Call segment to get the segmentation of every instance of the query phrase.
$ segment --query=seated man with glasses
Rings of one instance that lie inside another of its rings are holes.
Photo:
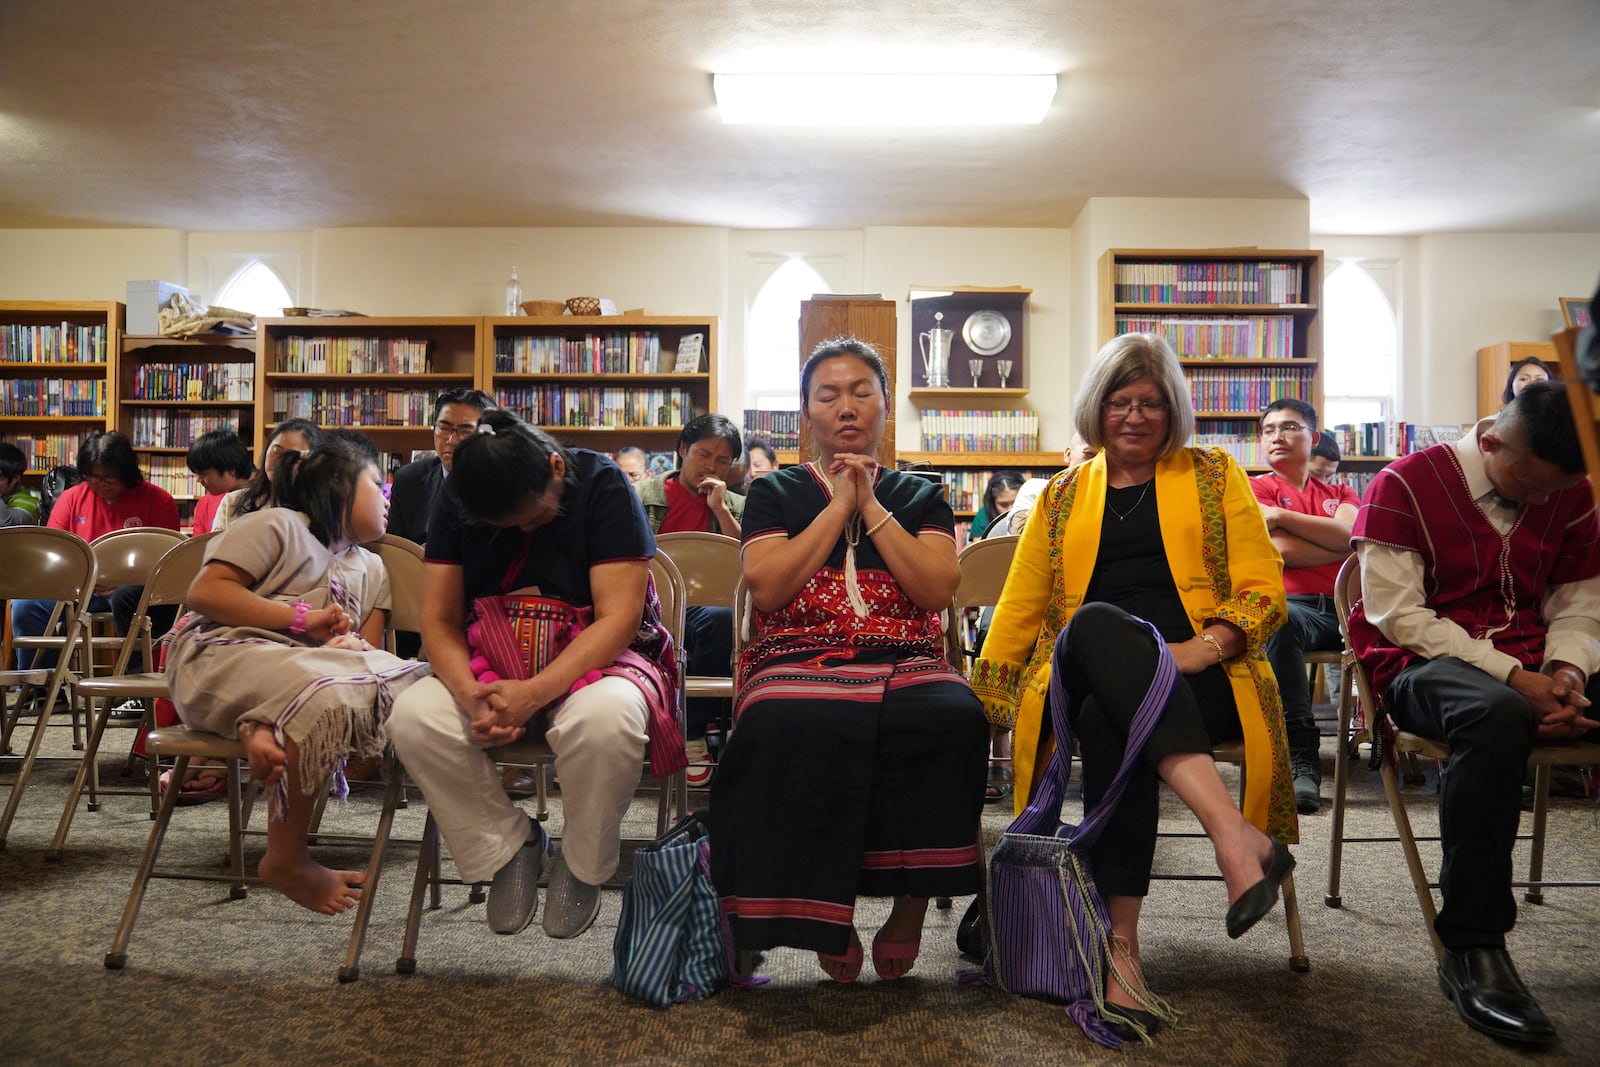
[[[435,455],[407,464],[395,475],[386,531],[420,544],[426,544],[428,521],[434,502],[450,470],[455,449],[464,436],[475,431],[479,418],[484,411],[497,409],[493,399],[481,390],[458,387],[441,393],[435,402],[433,425]]]
[[[1322,481],[1310,473],[1312,450],[1318,436],[1316,408],[1302,400],[1285,398],[1270,403],[1261,419],[1261,446],[1272,471],[1251,480],[1272,540],[1285,562],[1283,578],[1288,598],[1288,622],[1267,642],[1266,652],[1281,690],[1297,810],[1306,815],[1319,811],[1321,772],[1318,731],[1314,721],[1305,652],[1340,649],[1343,643],[1333,597],[1338,570],[1350,552],[1350,534],[1361,501],[1349,486]]]
[[[653,532],[704,531],[740,538],[745,497],[729,490],[726,482],[731,466],[741,455],[743,444],[740,428],[722,414],[710,413],[693,418],[681,431],[677,446],[678,470],[634,484]],[[717,607],[689,606],[684,640],[687,674],[699,676],[728,676],[733,636],[732,610]],[[714,763],[704,740],[709,725],[728,709],[726,701],[700,697],[690,699],[687,711],[689,765],[688,783],[697,787],[708,784]]]

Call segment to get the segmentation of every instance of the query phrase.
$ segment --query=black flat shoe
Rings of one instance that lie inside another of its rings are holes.
[[[1161,1020],[1157,1015],[1149,1011],[1108,1003],[1099,1013],[1101,1021],[1122,1041],[1140,1041],[1154,1036],[1160,1030]],[[1142,1035],[1136,1026],[1143,1029]]]
[[[1294,867],[1296,862],[1288,847],[1280,842],[1273,841],[1272,853],[1262,879],[1243,893],[1228,909],[1225,922],[1228,936],[1234,940],[1240,937],[1272,910],[1278,899],[1282,882]]]
[[[1469,1027],[1501,1040],[1531,1047],[1548,1047],[1557,1041],[1556,1030],[1533,995],[1523,984],[1507,952],[1502,948],[1475,948],[1457,952],[1445,950],[1438,961],[1439,985]]]

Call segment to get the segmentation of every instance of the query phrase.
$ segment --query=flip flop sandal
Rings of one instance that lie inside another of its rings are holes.
[[[874,937],[872,948],[873,967],[882,981],[898,981],[910,972],[910,967],[902,974],[886,973],[888,963],[892,961],[916,961],[920,951],[920,939],[910,942],[897,942],[884,940],[881,935]]]
[[[224,795],[227,788],[227,777],[225,769],[214,767],[202,767],[193,770],[183,783],[177,802],[178,806],[189,806],[208,802]],[[168,769],[160,775],[160,789],[164,794],[171,784],[172,770]]]

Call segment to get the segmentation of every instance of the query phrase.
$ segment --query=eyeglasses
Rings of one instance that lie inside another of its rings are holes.
[[[441,421],[433,425],[433,431],[436,436],[446,441],[463,439],[477,430],[476,424],[470,425],[455,425]]]
[[[1296,434],[1306,431],[1308,427],[1294,421],[1285,421],[1270,425],[1264,425],[1261,430],[1261,438],[1272,438],[1280,436]]]
[[[1163,401],[1134,402],[1126,399],[1116,399],[1103,402],[1103,408],[1110,417],[1124,419],[1137,412],[1150,419],[1161,419],[1167,415],[1170,405]]]

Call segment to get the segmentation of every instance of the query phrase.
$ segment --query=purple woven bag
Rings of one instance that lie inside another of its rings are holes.
[[[988,865],[985,978],[991,983],[1016,994],[1061,1003],[1086,1035],[1108,1048],[1121,1048],[1122,1041],[1101,1022],[1110,924],[1103,899],[1094,884],[1087,854],[1125,790],[1128,774],[1167,705],[1177,678],[1176,666],[1161,635],[1151,626],[1159,653],[1155,676],[1133,720],[1121,767],[1105,794],[1077,828],[1061,821],[1060,814],[1071,772],[1071,698],[1063,682],[1066,635],[1064,630],[1054,646],[1049,702],[1056,747],[1029,805],[1002,836]]]

